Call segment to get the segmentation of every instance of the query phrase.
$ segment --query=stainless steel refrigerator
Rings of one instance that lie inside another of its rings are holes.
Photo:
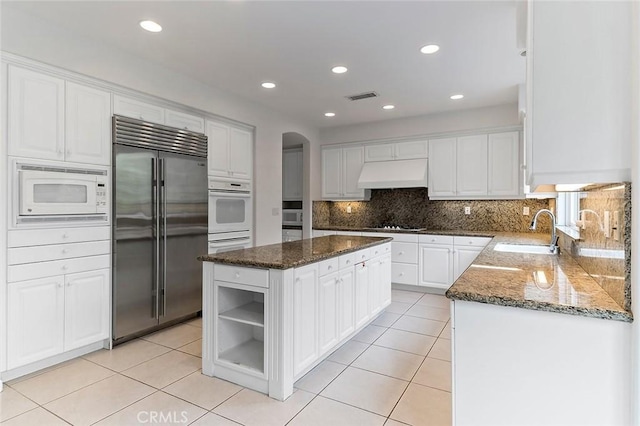
[[[163,325],[193,315],[202,309],[202,265],[195,257],[207,253],[208,202],[206,154],[208,141],[204,135],[114,115],[113,124],[114,143],[113,148],[113,319],[112,338],[116,344],[159,328]]]

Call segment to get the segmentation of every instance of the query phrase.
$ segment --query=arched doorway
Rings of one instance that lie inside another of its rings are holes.
[[[282,137],[283,163],[283,241],[286,229],[300,229],[302,232],[302,238],[311,238],[311,216],[312,204],[310,198],[310,174],[309,170],[310,164],[310,143],[308,139],[300,133],[294,132],[285,132]],[[285,219],[292,218],[295,210],[301,210],[302,214],[302,222],[299,227],[293,221]]]

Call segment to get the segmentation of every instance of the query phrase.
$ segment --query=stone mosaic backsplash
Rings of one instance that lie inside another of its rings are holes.
[[[377,227],[387,225],[403,226],[436,230],[528,232],[531,219],[538,210],[549,207],[549,201],[534,199],[512,200],[476,200],[468,201],[428,200],[426,188],[411,188],[407,189],[383,189],[373,190],[370,201],[331,202],[327,201],[313,201],[313,226]],[[550,223],[548,216],[540,216],[537,232],[550,233]],[[523,207],[530,207],[530,216],[523,216]],[[465,215],[463,209],[467,206],[471,208],[471,215]],[[351,213],[347,213],[347,206],[351,206]]]
[[[585,214],[585,229],[579,229],[579,237],[561,234],[560,244],[562,249],[572,255],[584,270],[588,272],[617,303],[626,310],[631,310],[631,285],[630,281],[631,265],[631,185],[627,183],[602,186],[592,186],[581,193],[580,204],[580,209],[590,210]],[[614,239],[613,232],[609,238],[605,237],[604,224],[605,211],[611,212],[611,227],[613,227],[613,216],[615,211],[619,212],[620,222],[618,227],[620,232],[618,240]]]

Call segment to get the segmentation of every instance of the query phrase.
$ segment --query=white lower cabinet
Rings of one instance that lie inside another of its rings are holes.
[[[318,348],[318,295],[319,277],[317,264],[312,264],[295,270],[294,277],[295,275],[293,290],[293,328],[294,352],[293,350],[294,376],[303,370],[317,359],[319,353]]]
[[[355,329],[355,311],[354,307],[355,287],[355,273],[353,267],[348,267],[339,271],[338,298],[338,340],[340,341],[349,336]]]
[[[430,235],[419,235],[419,243],[419,285],[444,289],[448,289],[472,263],[491,239],[486,237],[473,237]]]
[[[369,270],[367,262],[362,262],[355,265],[355,272],[354,276],[355,284],[355,327],[358,328],[366,324],[370,317],[369,304],[369,293],[370,289],[369,284]]]
[[[339,272],[336,272],[319,278],[318,313],[319,311],[319,351],[320,355],[324,354],[336,345],[339,339],[339,333],[338,326],[340,318],[339,317],[340,276]]]
[[[15,368],[108,338],[109,328],[109,307],[110,269],[102,270],[9,283],[8,306],[8,369]]]

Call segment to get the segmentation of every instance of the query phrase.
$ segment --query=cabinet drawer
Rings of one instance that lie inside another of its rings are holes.
[[[332,257],[334,258],[327,259],[319,262],[318,266],[319,272],[319,276],[321,276],[338,271],[340,263],[339,261],[339,257]]]
[[[454,236],[442,235],[432,235],[427,234],[419,236],[419,243],[438,244],[445,244],[452,245],[454,240]]]
[[[33,279],[87,271],[107,268],[111,267],[110,255],[100,255],[98,256],[90,256],[68,259],[51,261],[34,264],[25,264],[8,266],[8,282],[14,282]]]
[[[356,262],[355,261],[355,253],[350,253],[339,256],[339,269],[345,269],[343,268],[353,267]]]
[[[44,229],[22,230],[16,230],[8,231],[8,247],[20,247],[81,242],[90,241],[109,240],[111,235],[111,231],[109,226],[102,226],[104,227],[70,228]]]
[[[491,240],[491,238],[485,237],[470,237],[454,236],[454,245],[459,246],[485,247]]]
[[[392,255],[392,262],[409,263],[414,264],[418,263],[418,243],[413,243],[393,242],[391,251]]]
[[[389,243],[379,245],[369,248],[370,256],[372,258],[383,255],[383,254],[387,254],[391,252],[391,244]]]
[[[265,269],[250,268],[228,265],[220,265],[216,264],[214,267],[214,274],[215,280],[251,285],[260,287],[269,288],[269,271]]]
[[[370,257],[370,249],[366,248],[368,249],[363,249],[356,252],[355,253],[355,263],[359,263],[368,260]]]
[[[418,266],[415,264],[408,264],[392,262],[392,274],[391,281],[395,283],[413,285],[418,285]]]
[[[13,248],[8,249],[8,265],[14,265],[35,262],[40,262],[98,255],[110,253],[110,241],[108,240],[90,242],[27,247]]]

